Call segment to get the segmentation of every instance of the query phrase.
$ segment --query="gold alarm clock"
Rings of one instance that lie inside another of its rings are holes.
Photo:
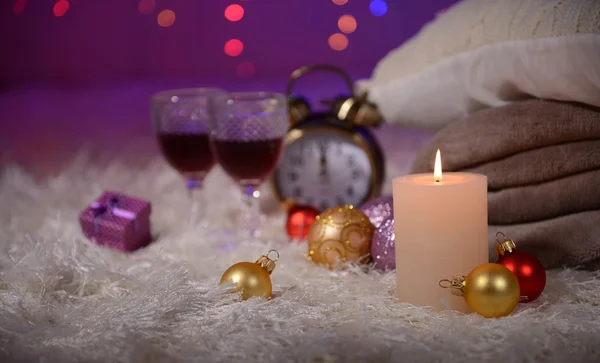
[[[276,197],[282,202],[293,200],[298,204],[312,206],[322,211],[334,206],[353,205],[358,206],[364,202],[379,195],[385,174],[384,157],[378,142],[368,128],[380,125],[381,120],[375,106],[366,101],[366,94],[359,97],[354,96],[353,84],[349,76],[341,69],[328,65],[314,65],[301,68],[293,72],[288,83],[287,90],[290,114],[290,129],[284,140],[284,152],[273,176],[272,181]],[[343,78],[350,92],[350,96],[323,102],[331,106],[331,110],[326,112],[311,112],[310,106],[305,99],[291,95],[293,88],[297,80],[307,73],[320,70],[336,73]]]

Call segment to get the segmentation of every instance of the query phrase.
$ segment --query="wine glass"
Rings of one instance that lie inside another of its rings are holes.
[[[151,98],[151,116],[160,149],[167,162],[184,177],[190,200],[189,223],[194,224],[202,222],[204,207],[202,189],[203,182],[205,177],[215,164],[215,159],[209,144],[209,122],[212,117],[210,110],[210,102],[213,97],[226,93],[224,91],[214,88],[192,88],[186,89],[168,90],[154,94]]]
[[[283,95],[278,93],[256,92],[240,92],[220,95],[213,99],[214,118],[210,124],[210,144],[217,160],[226,173],[240,186],[244,203],[246,207],[241,216],[241,222],[247,235],[254,237],[260,236],[263,217],[259,208],[260,186],[263,182],[274,170],[282,154],[283,138],[288,130],[289,121],[288,116],[287,98]]]

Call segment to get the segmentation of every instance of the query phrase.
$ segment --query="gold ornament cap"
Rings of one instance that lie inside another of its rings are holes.
[[[466,276],[454,276],[451,280],[445,279],[439,281],[439,286],[443,288],[450,288],[453,295],[460,296],[464,296],[464,290],[466,286]]]
[[[496,240],[498,244],[496,247],[496,249],[499,255],[504,255],[505,253],[509,253],[513,252],[516,248],[516,245],[513,240],[508,239],[502,232],[497,232],[496,235]],[[502,238],[502,240],[499,239]]]
[[[259,265],[263,268],[270,274],[272,273],[276,266],[276,261],[278,261],[279,257],[279,253],[275,250],[269,250],[267,254],[266,255],[262,255],[255,263]],[[268,255],[272,252],[274,252],[277,256],[274,260],[268,257]]]

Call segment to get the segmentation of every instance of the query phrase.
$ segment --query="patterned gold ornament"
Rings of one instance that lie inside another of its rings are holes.
[[[366,215],[361,211],[351,206],[329,208],[317,216],[312,224],[307,236],[308,248],[308,259],[318,264],[324,265],[330,269],[334,269],[339,263],[352,262],[366,263],[370,261],[370,243],[375,228]]]

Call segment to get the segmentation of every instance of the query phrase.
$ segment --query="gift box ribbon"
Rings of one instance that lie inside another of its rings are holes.
[[[134,228],[136,228],[136,214],[130,211],[116,207],[119,202],[119,198],[115,196],[116,197],[111,197],[107,203],[103,203],[95,202],[90,205],[93,213],[94,221],[93,225],[94,233],[98,233],[99,229],[99,222],[100,218],[106,217],[112,215],[134,221]]]

